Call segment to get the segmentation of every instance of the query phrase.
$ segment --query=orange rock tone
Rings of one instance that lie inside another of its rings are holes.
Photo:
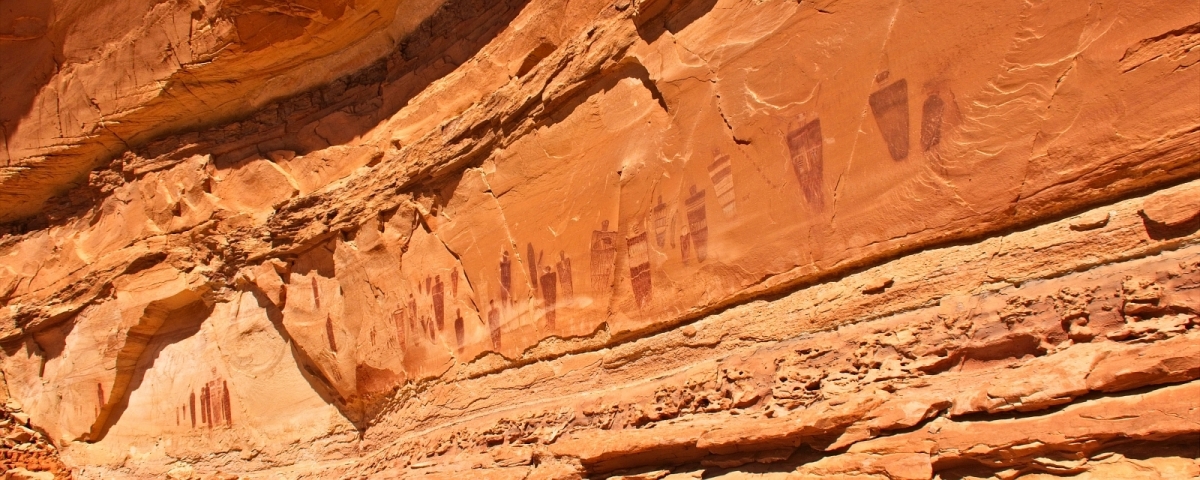
[[[7,478],[374,478],[665,479],[1200,478],[1200,6],[1167,0],[980,2],[828,0],[209,0],[151,1],[13,0],[0,9],[0,361],[6,404],[0,462]]]

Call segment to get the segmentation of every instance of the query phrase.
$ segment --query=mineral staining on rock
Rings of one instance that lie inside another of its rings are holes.
[[[0,364],[9,393],[80,478],[226,475],[425,476],[548,478],[822,477],[917,478],[1151,474],[1166,478],[1200,475],[1196,282],[1200,273],[1200,128],[1199,11],[1177,2],[1147,0],[1110,8],[1079,1],[1006,4],[745,1],[741,0],[246,2],[113,3],[88,17],[78,1],[0,10],[0,52],[26,70],[5,82],[4,134],[0,256]],[[95,23],[111,16],[132,27],[117,38]]]

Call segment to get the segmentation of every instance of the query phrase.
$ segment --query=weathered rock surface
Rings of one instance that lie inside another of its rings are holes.
[[[70,473],[58,458],[57,450],[42,433],[31,427],[29,415],[23,412],[19,404],[7,397],[6,392],[0,391],[0,428],[0,474],[4,474],[6,479],[40,480],[69,477]]]
[[[713,478],[1200,477],[1200,59],[1200,11],[1186,2],[930,2],[687,0],[242,1],[88,2],[57,0],[0,6],[0,60],[15,73],[0,78],[5,163],[0,174],[0,366],[10,393],[78,478],[146,477]]]

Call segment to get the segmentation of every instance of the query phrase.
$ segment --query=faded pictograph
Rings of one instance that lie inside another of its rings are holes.
[[[315,307],[316,311],[320,309],[320,296],[317,278],[314,275],[311,279],[312,293]]]
[[[692,257],[692,242],[690,232],[688,226],[688,222],[684,221],[680,230],[679,240],[679,244],[681,259],[684,265],[689,265]],[[671,221],[674,225],[674,220]]]
[[[665,246],[668,234],[669,210],[668,206],[664,203],[661,195],[658,195],[657,204],[651,208],[650,216],[653,230],[655,234],[656,245],[661,248]]]
[[[494,350],[499,351],[501,348],[501,327],[500,310],[494,303],[494,301],[489,300],[489,307],[487,315],[487,319],[492,345]]]
[[[512,263],[509,252],[503,249],[499,266],[500,268],[501,305],[506,307],[511,305],[512,279]]]
[[[464,320],[461,314],[461,310],[456,310],[456,318],[454,322],[454,328],[458,353],[462,353],[465,341],[465,327]]]
[[[677,224],[677,220],[674,215],[671,215],[669,231],[667,236],[669,240],[670,246],[672,249],[676,248],[676,240],[674,234]]]
[[[343,373],[342,373],[341,369],[334,367],[336,368],[330,368],[328,372],[329,374],[335,382],[340,382],[344,381]]]
[[[648,233],[643,231],[627,239],[630,278],[635,300],[639,308],[644,308],[651,298],[652,288],[650,267]]]
[[[426,338],[433,342],[436,338],[436,329],[434,329],[431,313],[432,307],[431,293],[432,295],[432,277],[428,276],[423,280],[415,280],[416,288],[413,289],[420,295],[415,298],[411,292],[409,296],[410,321],[415,322],[414,333],[419,332],[421,338]]]
[[[899,161],[904,159],[908,156],[909,148],[909,113],[907,93],[907,83],[905,79],[901,79],[872,93],[869,97],[869,104],[881,134],[885,142],[890,155],[894,160]]]
[[[101,410],[105,404],[105,397],[102,384],[98,383],[97,384],[98,403],[96,409],[96,415],[99,416]]]
[[[444,296],[444,286],[442,281],[440,275],[434,276],[431,292],[431,296],[434,321],[438,332],[444,330],[445,309]]]
[[[231,398],[228,386],[225,380],[220,380],[219,397],[221,401],[222,413],[224,414],[218,417],[218,421],[223,421],[228,426],[232,426],[232,413]]]
[[[823,139],[821,128],[820,119],[817,118],[788,132],[787,139],[792,167],[805,199],[809,205],[818,210],[823,208],[823,186],[824,182],[823,171]]]
[[[736,214],[736,195],[734,190],[732,168],[730,156],[718,150],[714,150],[714,160],[708,167],[708,172],[716,194],[717,200],[720,205],[725,216],[732,216]]]
[[[545,251],[537,251],[531,242],[527,246],[528,257],[527,262],[531,271],[532,292],[535,299],[540,300],[540,305],[545,318],[547,327],[552,330],[556,327],[559,307],[571,301],[574,294],[574,285],[571,260],[564,251],[560,251],[558,261],[552,260],[545,262]],[[608,227],[605,221],[605,229]]]
[[[544,307],[544,313],[546,320],[547,328],[552,331],[556,328],[557,278],[557,273],[547,265],[539,279],[540,289]]]
[[[408,301],[407,305],[408,311],[407,319],[410,332],[416,332],[417,328],[416,324],[418,321],[418,313],[416,299],[410,290],[408,297]]]
[[[427,314],[422,317],[423,326],[431,342],[435,342],[437,338],[438,331],[435,327],[433,319],[430,315]]]
[[[229,385],[225,380],[217,379],[205,385],[204,392],[206,399],[205,403],[209,410],[209,426],[216,426],[224,425],[229,426],[233,426],[233,416],[232,407],[229,402]]]
[[[325,325],[325,330],[326,330],[329,348],[332,352],[336,353],[338,350],[335,335],[334,327],[331,318],[331,316],[327,314]]]
[[[942,124],[945,104],[942,98],[935,93],[928,96],[923,105],[922,110],[921,143],[922,151],[928,151],[940,142]]]
[[[556,271],[558,275],[558,280],[560,287],[560,303],[565,304],[570,304],[574,297],[572,269],[571,264],[571,259],[566,255],[564,251],[560,251],[558,262],[556,264]]]
[[[687,221],[689,236],[697,261],[704,262],[707,257],[708,233],[705,199],[705,191],[697,189],[693,184],[689,190],[689,195],[685,201]]]
[[[201,385],[198,398],[196,392],[189,392],[189,399],[187,405],[180,409],[186,411],[186,416],[190,416],[191,428],[197,428],[199,419],[199,426],[210,428],[217,426],[232,426],[232,411],[230,394],[226,380],[218,378]],[[177,414],[177,423],[181,415]]]
[[[405,307],[402,305],[397,305],[391,314],[391,319],[395,325],[397,338],[400,345],[406,345],[406,334]]]
[[[616,251],[617,232],[608,230],[609,220],[603,220],[601,230],[594,230],[592,234],[591,249],[591,288],[593,292],[607,291],[612,283],[612,276],[617,252]]]
[[[538,289],[538,277],[537,264],[535,256],[535,251],[532,243],[527,243],[527,256],[525,260],[528,270],[529,276],[529,280],[532,284],[533,293],[536,294]]]

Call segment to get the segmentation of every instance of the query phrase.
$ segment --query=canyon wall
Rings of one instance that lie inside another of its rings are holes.
[[[0,5],[0,113],[5,155],[0,177],[0,366],[10,403],[55,458],[22,464],[80,478],[887,478],[1200,478],[1200,5],[1166,0],[982,2],[827,0],[205,0],[92,2],[57,0]]]

